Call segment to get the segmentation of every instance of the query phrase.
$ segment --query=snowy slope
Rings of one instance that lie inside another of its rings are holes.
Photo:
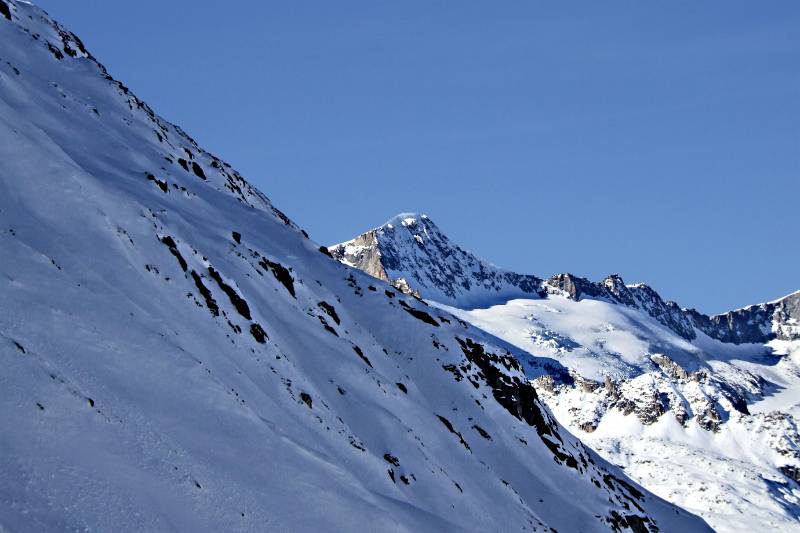
[[[783,530],[800,530],[800,442],[796,419],[800,405],[800,341],[797,334],[797,293],[773,302],[753,306],[710,318],[667,301],[645,284],[628,285],[616,274],[597,283],[569,274],[558,274],[541,283],[547,295],[487,303],[483,307],[461,306],[418,284],[421,296],[433,304],[533,355],[520,361],[559,421],[650,490],[706,518],[719,531],[751,531],[771,527]],[[569,370],[538,377],[541,356],[562,363]],[[401,258],[393,269],[399,273],[415,272],[418,263]]]
[[[794,356],[779,355],[772,345],[727,345],[698,333],[699,339],[692,344],[643,313],[595,299],[576,302],[556,295],[544,300],[516,300],[486,309],[464,310],[442,306],[462,318],[533,354],[550,356],[570,368],[574,382],[544,377],[535,379],[537,389],[558,419],[606,458],[626,468],[626,472],[650,490],[704,517],[718,531],[751,531],[769,525],[785,530],[800,529],[800,488],[797,483],[800,466],[800,438],[796,424],[800,398],[800,343],[782,341],[797,352]]]
[[[491,336],[332,259],[224,162],[203,150],[181,130],[163,120],[100,66],[77,38],[27,2],[0,0],[0,307],[0,530],[19,531],[364,531],[483,531],[708,530],[703,521],[643,490],[556,423],[516,361],[527,356]],[[559,373],[557,362],[527,358],[528,374]]]

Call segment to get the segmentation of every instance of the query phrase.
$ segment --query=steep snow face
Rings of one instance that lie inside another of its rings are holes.
[[[644,284],[628,285],[616,274],[596,283],[570,274],[559,274],[544,281],[545,298],[515,299],[482,308],[464,308],[436,301],[437,295],[421,287],[420,293],[429,302],[537,357],[521,360],[545,402],[562,423],[655,493],[704,516],[714,528],[723,531],[750,531],[771,527],[786,530],[800,528],[800,438],[796,423],[800,408],[800,341],[798,335],[798,293],[767,303],[713,317],[681,309],[676,303],[663,300],[656,291]],[[542,356],[562,364],[569,371],[536,377]]]
[[[705,522],[641,489],[556,423],[526,378],[559,372],[559,363],[532,357],[434,307],[404,295],[380,281],[335,262],[223,161],[202,150],[181,130],[163,120],[100,66],[77,38],[29,3],[0,0],[0,360],[0,529],[14,531],[114,530],[159,531],[363,530],[390,531],[584,530],[707,531]]]
[[[489,305],[515,297],[538,297],[544,295],[540,279],[534,276],[518,274],[501,269],[479,258],[455,244],[425,214],[403,213],[394,217],[381,226],[365,233],[350,241],[329,247],[330,254],[344,263],[362,270],[380,279],[390,281],[401,280],[413,290],[417,290],[427,298],[463,308]]]

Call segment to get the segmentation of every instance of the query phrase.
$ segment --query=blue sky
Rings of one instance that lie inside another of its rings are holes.
[[[206,148],[229,161],[322,244],[342,241],[403,211],[424,211],[457,242],[500,266],[545,276],[566,270],[595,279],[617,271],[629,282],[645,281],[679,304],[713,312],[775,298],[800,288],[800,5],[797,1],[553,2],[322,1],[218,3],[182,0],[123,2],[40,0],[36,2],[78,34],[107,67],[166,118],[182,126]]]

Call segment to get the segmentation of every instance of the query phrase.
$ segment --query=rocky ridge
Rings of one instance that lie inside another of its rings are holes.
[[[542,298],[549,294],[560,294],[576,301],[587,298],[600,299],[643,311],[685,339],[692,340],[696,337],[695,328],[714,339],[733,344],[766,343],[773,339],[791,340],[800,339],[800,291],[773,302],[755,305],[718,315],[705,315],[694,309],[681,308],[676,302],[663,299],[654,289],[643,283],[626,285],[618,274],[612,274],[597,283],[570,273],[557,274],[547,279],[527,274],[520,274],[498,268],[452,242],[426,214],[404,213],[394,217],[382,225],[345,242],[327,247],[334,258],[380,279],[391,282],[398,281],[412,291],[418,291],[423,297],[461,308],[487,306],[514,298]]]

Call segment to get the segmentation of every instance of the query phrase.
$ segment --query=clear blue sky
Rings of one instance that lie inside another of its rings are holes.
[[[345,240],[401,211],[424,211],[459,243],[500,266],[545,276],[566,270],[595,279],[617,271],[629,282],[644,281],[683,305],[713,312],[775,298],[800,287],[800,1],[547,2],[423,1],[264,1],[218,2],[190,0],[88,1],[41,0],[37,3],[78,34],[107,67],[166,118],[181,125],[206,148],[229,161],[322,244]]]

